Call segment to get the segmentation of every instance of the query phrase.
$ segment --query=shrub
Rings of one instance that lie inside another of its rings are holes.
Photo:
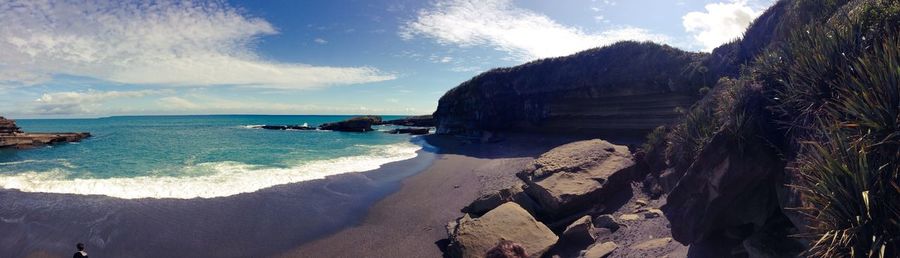
[[[900,53],[898,41],[894,39],[884,42],[858,58],[842,72],[838,81],[843,87],[836,88],[834,98],[825,105],[825,110],[819,120],[817,131],[810,138],[815,139],[802,157],[800,171],[805,180],[801,187],[805,192],[805,201],[816,208],[807,212],[814,223],[812,227],[813,236],[816,240],[810,250],[810,255],[822,257],[896,257],[900,240],[900,208],[897,203],[900,198],[900,188],[897,183],[900,176],[900,134],[897,129],[900,122]]]
[[[782,84],[775,90],[779,101],[774,107],[781,112],[796,141],[800,143],[796,170],[803,177],[797,186],[803,193],[803,202],[811,206],[805,210],[811,223],[809,235],[813,240],[807,255],[814,257],[896,257],[900,238],[900,208],[897,203],[900,198],[900,187],[897,183],[900,175],[900,84],[900,39],[889,34],[881,38],[865,38],[859,28],[849,27],[835,29],[816,27],[798,36],[783,52],[789,61],[779,64],[789,68],[771,76]]]

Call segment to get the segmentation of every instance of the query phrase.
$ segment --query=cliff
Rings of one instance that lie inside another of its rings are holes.
[[[679,117],[674,108],[689,106],[699,98],[697,90],[714,82],[702,63],[707,58],[706,54],[685,52],[671,47],[652,43],[622,42],[606,47],[588,50],[569,56],[539,60],[511,68],[498,68],[481,74],[448,91],[441,99],[434,115],[438,133],[453,134],[477,133],[481,131],[510,131],[588,133],[601,131],[614,132],[646,132],[660,124],[670,122]]]
[[[765,12],[747,30],[743,39],[718,47],[709,55],[689,53],[648,43],[622,43],[561,58],[541,60],[515,67],[491,70],[457,86],[442,97],[435,115],[440,133],[465,134],[486,131],[528,131],[616,133],[623,129],[646,132],[655,127],[645,144],[633,155],[636,162],[631,176],[642,178],[644,191],[651,197],[664,199],[660,207],[673,239],[689,247],[687,257],[896,257],[900,253],[899,190],[896,184],[900,171],[900,55],[900,0],[819,1],[815,0],[781,0]],[[517,192],[536,195],[526,190],[512,189],[476,200],[472,207],[509,201],[528,207]],[[534,213],[539,222],[560,225],[550,213],[567,211],[546,201],[535,206],[548,210]],[[606,198],[590,198],[568,210],[601,207]],[[553,156],[579,160],[585,152],[581,150]],[[565,185],[589,185],[597,183],[591,179],[581,179]],[[673,107],[689,107],[676,114]],[[589,212],[590,220],[602,217]],[[577,220],[569,228],[581,227]]]

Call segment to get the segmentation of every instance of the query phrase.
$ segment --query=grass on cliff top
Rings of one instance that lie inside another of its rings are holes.
[[[823,102],[814,122],[806,132],[803,150],[798,161],[798,171],[804,180],[797,187],[803,191],[803,201],[810,206],[804,210],[812,222],[811,237],[815,240],[807,255],[818,257],[893,257],[898,254],[900,242],[900,186],[897,181],[900,174],[900,90],[900,42],[895,36],[864,50],[859,56],[850,58],[844,69],[840,69],[835,79],[827,84],[831,96]],[[789,85],[785,87],[809,87],[805,84]]]
[[[789,159],[796,157],[796,166],[787,169],[787,173],[799,173],[801,179],[794,187],[802,191],[803,207],[797,207],[807,215],[810,228],[804,228],[799,236],[808,238],[811,244],[805,255],[811,257],[897,257],[900,253],[900,163],[900,1],[874,0],[858,1],[829,0],[825,1],[800,0],[792,2],[794,9],[806,12],[792,15],[781,26],[792,28],[793,35],[756,56],[754,62],[744,67],[739,78],[721,80],[706,98],[684,113],[683,119],[669,129],[665,154],[668,166],[686,170],[715,133],[728,133],[740,138],[764,139],[773,143]],[[760,124],[767,131],[754,131]],[[658,141],[659,136],[654,134],[651,140]],[[851,10],[845,14],[838,10]]]
[[[756,79],[769,86],[775,103],[770,108],[780,115],[780,123],[784,131],[792,140],[786,148],[797,150],[796,167],[789,171],[799,173],[801,179],[795,187],[802,191],[803,210],[811,224],[803,236],[811,238],[811,245],[805,255],[812,257],[896,257],[900,251],[900,187],[897,182],[900,175],[900,75],[900,41],[896,24],[873,21],[871,16],[861,20],[843,16],[846,20],[823,25],[808,26],[805,31],[800,31],[782,48],[760,57],[755,65]],[[871,12],[877,6],[896,6],[896,2],[869,1],[870,4],[857,8]],[[895,19],[896,11],[892,14],[879,13],[888,19]]]

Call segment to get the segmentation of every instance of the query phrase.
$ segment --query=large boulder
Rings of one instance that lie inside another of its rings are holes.
[[[323,130],[327,130],[349,132],[365,132],[374,130],[370,127],[373,125],[377,125],[382,123],[382,118],[379,116],[362,116],[358,117],[355,117],[342,121],[330,123],[326,123],[319,126],[319,129]]]
[[[478,218],[472,218],[468,214],[447,226],[450,243],[447,254],[451,257],[481,258],[488,250],[496,245],[500,240],[508,240],[518,243],[523,246],[531,257],[539,257],[547,251],[557,242],[558,238],[548,227],[538,221],[519,205],[512,202],[507,202]]]
[[[603,140],[596,139],[570,143],[553,149],[542,155],[532,163],[530,167],[517,174],[527,185],[526,192],[541,205],[539,215],[552,219],[568,216],[597,205],[620,189],[631,178],[630,169],[635,164],[631,154],[626,146],[615,145]]]
[[[757,228],[763,225],[766,221],[779,207],[776,191],[777,178],[783,171],[785,164],[777,155],[776,151],[760,141],[743,140],[720,130],[703,149],[667,198],[667,203],[661,208],[671,223],[672,234],[675,239],[684,244],[696,244],[711,239],[723,240],[722,237],[747,237],[740,235],[752,233],[745,230],[749,224]]]
[[[586,215],[567,226],[561,235],[561,243],[571,246],[585,247],[593,243],[596,239],[598,234],[597,230],[593,225],[590,215]]]
[[[613,242],[608,242],[600,243],[598,242],[588,247],[580,257],[583,258],[601,258],[606,257],[610,254],[616,249],[618,248],[618,245]]]
[[[518,204],[523,208],[533,215],[537,207],[537,203],[528,196],[524,191],[524,184],[519,183],[511,187],[486,194],[481,196],[465,207],[461,209],[461,212],[470,214],[476,216],[480,216],[497,207],[507,202],[514,202]]]

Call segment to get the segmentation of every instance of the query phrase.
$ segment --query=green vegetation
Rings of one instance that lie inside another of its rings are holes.
[[[897,38],[889,38],[862,53],[842,69],[828,89],[832,95],[821,106],[815,120],[804,138],[806,143],[799,159],[799,171],[805,180],[798,187],[804,191],[804,201],[811,205],[806,211],[812,222],[812,236],[815,240],[808,255],[820,257],[889,257],[897,254],[900,228],[900,217],[898,177],[900,177],[900,85],[900,52]],[[788,84],[787,88],[809,86]]]
[[[715,134],[729,134],[743,140],[761,140],[771,145],[793,164],[784,172],[798,174],[800,179],[794,187],[802,192],[803,212],[807,216],[810,228],[801,231],[810,241],[809,250],[804,254],[811,257],[896,257],[900,252],[900,148],[900,1],[870,0],[866,1],[816,0],[781,1],[753,24],[769,28],[750,27],[743,42],[734,42],[715,50],[738,62],[741,56],[756,53],[753,61],[740,68],[740,75],[733,79],[723,77],[701,101],[683,113],[683,119],[673,126],[666,136],[667,144],[665,154],[667,165],[683,172],[696,161],[696,157]],[[767,18],[782,11],[784,17],[777,23]],[[648,141],[656,141],[661,136],[652,134]],[[760,47],[757,51],[747,46]]]

